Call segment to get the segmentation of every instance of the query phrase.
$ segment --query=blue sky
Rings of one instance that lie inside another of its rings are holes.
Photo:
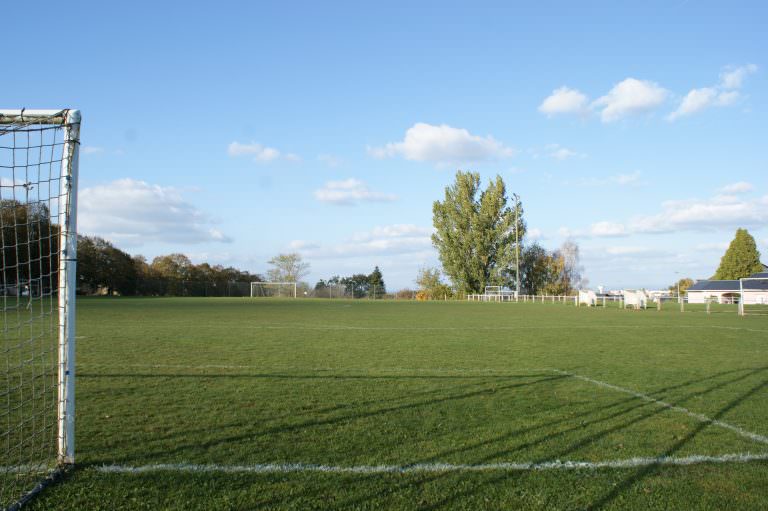
[[[580,245],[585,273],[592,285],[661,287],[684,275],[702,279],[712,274],[736,227],[748,227],[768,257],[768,116],[768,37],[765,30],[768,7],[764,2],[696,2],[650,2],[400,2],[213,2],[53,3],[3,6],[7,46],[3,58],[8,70],[0,84],[2,108],[77,107],[83,111],[80,224],[82,233],[102,235],[124,250],[149,256],[180,251],[194,259],[265,272],[268,258],[280,252],[299,251],[313,267],[309,280],[368,271],[379,264],[390,289],[412,286],[418,267],[438,263],[429,241],[432,202],[440,198],[457,168],[478,171],[486,179],[500,173],[511,191],[521,194],[532,239],[552,249],[571,236]]]

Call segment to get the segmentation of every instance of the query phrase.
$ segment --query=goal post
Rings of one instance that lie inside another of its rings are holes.
[[[740,316],[753,315],[768,315],[768,278],[764,277],[750,277],[739,279],[739,296],[738,311]]]
[[[78,110],[0,110],[0,240],[2,247],[2,273],[0,283],[0,301],[2,305],[0,362],[0,508],[16,509],[33,496],[58,472],[75,461],[75,320],[77,231],[76,227],[78,163],[81,116]]]
[[[286,297],[297,298],[297,282],[251,282],[251,297]]]

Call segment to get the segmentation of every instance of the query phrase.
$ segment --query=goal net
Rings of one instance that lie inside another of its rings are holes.
[[[296,298],[297,290],[296,282],[251,282],[251,297],[285,297]]]
[[[0,242],[2,246],[2,277],[0,281],[0,303],[2,307],[0,353],[0,508],[16,509],[28,500],[65,467],[74,462],[74,335],[76,271],[76,198],[80,113],[75,110],[47,111],[17,110],[0,110]]]
[[[740,279],[740,289],[739,312],[742,316],[747,315],[768,315],[768,278],[759,278],[752,277]]]

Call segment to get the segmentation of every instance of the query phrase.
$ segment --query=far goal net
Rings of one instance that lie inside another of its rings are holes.
[[[289,298],[296,298],[297,292],[297,286],[296,282],[251,282],[251,297],[266,297]]]
[[[74,356],[76,264],[76,200],[80,113],[75,110],[47,111],[17,110],[0,110],[0,242],[2,246],[0,340],[0,509],[16,509],[24,504],[61,470],[74,462]]]
[[[744,278],[740,279],[740,289],[739,312],[742,316],[751,315],[768,315],[768,278],[758,278],[753,277],[749,278]]]

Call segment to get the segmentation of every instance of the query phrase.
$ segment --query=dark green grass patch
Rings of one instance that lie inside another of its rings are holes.
[[[679,313],[678,309],[635,311],[542,304],[441,303],[222,299],[88,299],[79,301],[77,409],[77,469],[36,499],[30,509],[481,509],[764,509],[768,503],[768,464],[761,462],[566,470],[367,474],[299,472],[261,474],[157,472],[136,474],[98,472],[103,465],[137,467],[162,463],[233,466],[278,463],[324,464],[339,467],[442,463],[472,465],[517,462],[580,461],[595,462],[664,456],[677,457],[768,452],[768,447],[733,431],[632,395],[553,371],[557,369],[616,385],[761,435],[768,435],[768,319],[727,314]]]

